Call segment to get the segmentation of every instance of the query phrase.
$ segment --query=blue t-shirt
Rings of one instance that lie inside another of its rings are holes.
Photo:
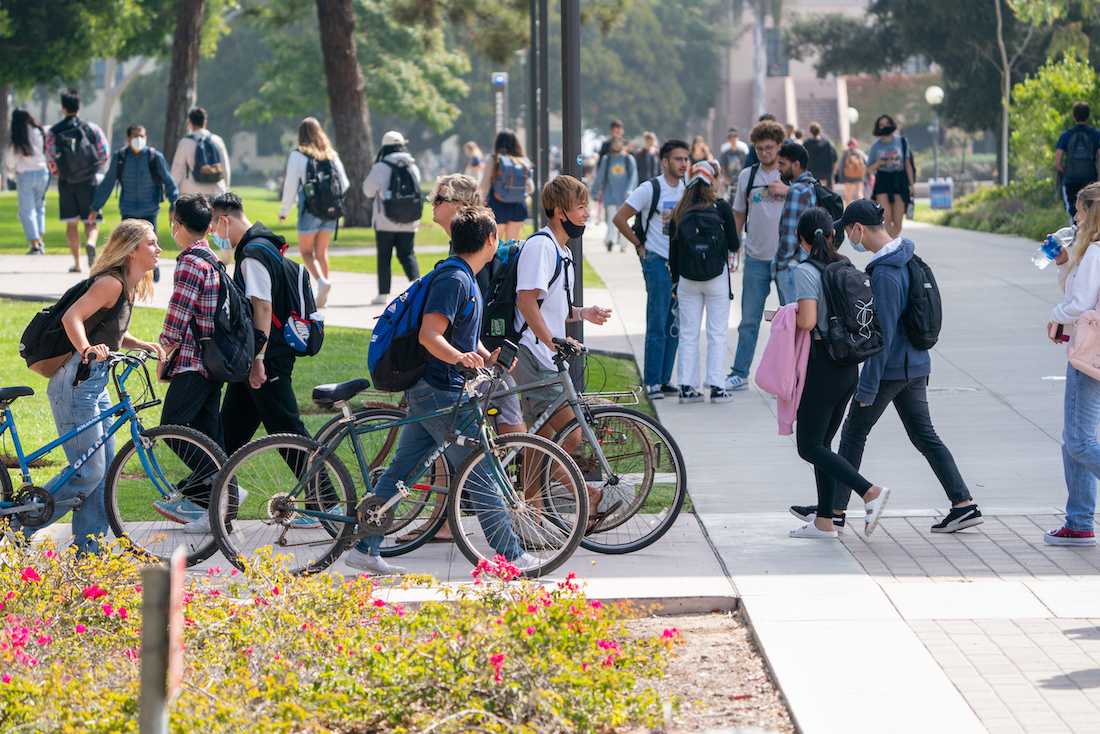
[[[444,261],[448,263],[459,262],[461,267],[449,267],[433,276],[425,300],[424,314],[437,313],[444,315],[454,327],[449,339],[450,343],[461,352],[477,351],[481,327],[483,304],[483,296],[466,263],[454,255]],[[445,390],[461,390],[465,381],[456,367],[440,360],[429,353],[427,365],[423,377],[432,387]]]
[[[1097,150],[1100,149],[1100,131],[1086,124],[1080,123],[1064,131],[1059,138],[1056,145],[1056,150],[1061,150],[1066,153],[1063,157],[1063,167],[1067,163],[1066,159],[1068,155],[1067,149],[1071,135],[1079,130],[1084,130],[1088,132],[1092,143],[1092,157],[1095,161],[1097,154]],[[1096,179],[1082,179],[1065,176],[1063,180],[1067,183],[1079,184],[1080,183],[1089,183]]]

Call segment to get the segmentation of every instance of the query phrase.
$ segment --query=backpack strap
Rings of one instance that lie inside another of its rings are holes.
[[[194,251],[186,254],[195,256],[214,267],[219,276],[219,296],[222,285],[220,280],[224,277],[228,277],[223,265],[212,253],[208,254],[200,248],[196,248]],[[202,338],[197,323],[195,314],[193,311],[188,325],[196,342],[196,345],[201,347]]]
[[[659,176],[648,180],[653,190],[651,194],[651,202],[643,231],[644,238],[648,240],[648,234],[652,219],[656,211],[659,202],[660,192]]]
[[[745,223],[744,224],[745,230],[747,233],[747,225],[749,216],[751,199],[751,193],[756,175],[760,167],[760,163],[751,165],[745,193],[746,199]]]

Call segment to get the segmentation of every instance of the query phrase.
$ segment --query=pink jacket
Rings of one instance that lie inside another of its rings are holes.
[[[779,435],[791,435],[804,385],[810,348],[810,332],[796,327],[797,302],[781,307],[771,322],[770,336],[755,376],[757,385],[766,392],[777,396]]]

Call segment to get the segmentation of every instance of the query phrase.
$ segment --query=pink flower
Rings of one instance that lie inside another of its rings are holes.
[[[665,629],[662,634],[663,638],[668,639],[672,639],[678,637],[679,635],[677,628],[672,628],[670,629]]]
[[[124,651],[124,656],[128,659],[133,660],[138,657],[137,653],[132,649],[128,649]]]
[[[118,610],[118,614],[119,618],[125,620],[128,616],[128,610],[124,607],[120,607]]]
[[[21,574],[21,580],[28,583],[40,582],[41,578],[34,568],[27,566]],[[14,595],[11,593],[8,598]]]
[[[111,604],[103,604],[102,609],[106,617],[112,616],[114,609]]]
[[[0,680],[5,684],[7,684],[11,682],[12,678],[9,674],[5,673]]]
[[[51,549],[52,550],[47,550],[44,554],[46,558],[51,559],[55,557],[56,555],[55,551]]]
[[[536,631],[534,627],[527,627],[525,631],[527,635],[534,635]]]
[[[590,602],[589,606],[597,610],[602,608],[602,604],[599,600],[594,600]]]
[[[405,609],[403,605],[397,604],[393,604],[392,608],[396,613],[399,617],[403,617],[405,614]]]
[[[380,599],[375,599],[372,604],[376,607],[382,608],[386,606],[386,602],[384,600]]]
[[[274,586],[272,590],[272,594],[276,596],[280,594],[280,590],[278,586]]]
[[[45,635],[40,635],[37,640],[37,644],[41,646],[48,644],[52,641],[52,637]]]
[[[86,630],[85,624],[78,623],[75,628],[76,634],[84,634]]]
[[[95,599],[106,596],[108,593],[97,585],[91,585],[83,589],[82,594],[83,598],[88,599]]]
[[[527,608],[527,612],[530,613],[534,613],[538,611],[538,607],[534,605],[528,603]]]

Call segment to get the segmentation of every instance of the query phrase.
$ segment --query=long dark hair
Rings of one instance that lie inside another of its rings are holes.
[[[502,155],[517,159],[516,163],[520,165],[520,159],[525,158],[525,152],[522,144],[515,132],[509,129],[503,129],[497,133],[494,141],[493,152],[492,180],[495,180],[497,172],[499,169],[499,159]]]
[[[798,222],[797,233],[800,240],[811,244],[808,259],[822,266],[847,259],[837,252],[837,248],[834,242],[834,233],[832,216],[823,208],[814,206],[803,213]]]
[[[29,156],[33,154],[30,138],[30,128],[36,128],[43,133],[43,128],[35,119],[29,111],[22,109],[15,109],[12,114],[10,133],[11,146],[23,156]]]
[[[714,206],[717,199],[717,192],[715,188],[700,180],[687,189],[673,210],[671,218],[677,228],[687,211],[698,210],[704,210]]]
[[[407,147],[403,144],[393,144],[382,146],[379,151],[375,160],[375,163],[382,161],[388,155],[399,152],[407,152]]]

